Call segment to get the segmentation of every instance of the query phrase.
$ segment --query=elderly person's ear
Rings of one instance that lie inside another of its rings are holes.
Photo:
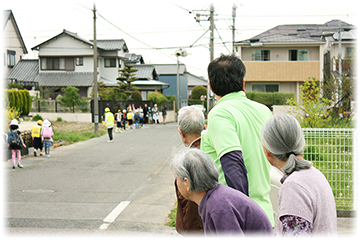
[[[184,134],[183,133],[179,127],[178,130],[180,134],[182,140],[185,145],[186,142],[186,138]]]

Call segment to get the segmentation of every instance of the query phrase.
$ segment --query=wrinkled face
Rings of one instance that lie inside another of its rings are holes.
[[[180,180],[180,179],[176,177],[176,182],[179,190],[181,194],[184,198],[188,199],[189,195],[189,183],[186,179],[182,180]]]

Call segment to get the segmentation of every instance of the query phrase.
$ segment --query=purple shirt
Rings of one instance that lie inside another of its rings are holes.
[[[203,223],[205,235],[218,234],[220,233],[225,234],[237,234],[241,235],[256,234],[263,234],[274,235],[274,233],[270,222],[267,216],[260,206],[253,200],[241,192],[230,187],[219,184],[216,187],[208,191],[203,198],[199,206],[199,213]]]

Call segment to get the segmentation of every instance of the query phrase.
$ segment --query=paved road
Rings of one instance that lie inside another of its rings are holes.
[[[11,160],[4,165],[7,176],[5,214],[7,226],[4,232],[12,235],[37,234],[75,234],[95,236],[141,235],[152,236],[179,236],[173,228],[164,225],[168,220],[167,215],[174,206],[176,200],[173,185],[174,178],[169,168],[169,164],[173,153],[182,147],[175,123],[164,125],[145,125],[144,129],[127,131],[121,134],[115,134],[114,143],[107,143],[107,135],[87,141],[57,148],[51,151],[51,158],[27,156],[23,159],[24,169],[11,169]],[[355,218],[338,218],[338,231],[340,236],[354,236],[356,232],[357,222]]]
[[[51,158],[27,156],[23,160],[24,169],[17,168],[13,170],[11,162],[5,164],[8,179],[6,191],[7,202],[5,207],[6,211],[7,232],[11,234],[67,233],[76,234],[139,234],[162,235],[178,235],[174,229],[166,226],[167,216],[173,207],[176,200],[173,185],[174,178],[169,168],[172,153],[182,146],[176,123],[164,125],[146,125],[143,129],[137,130],[133,129],[120,134],[115,134],[114,142],[107,144],[107,135],[87,141],[57,148],[51,151]]]

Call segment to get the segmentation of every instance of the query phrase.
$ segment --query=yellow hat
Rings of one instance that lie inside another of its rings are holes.
[[[42,125],[43,121],[42,123],[42,120],[38,120],[37,123],[37,124]]]

